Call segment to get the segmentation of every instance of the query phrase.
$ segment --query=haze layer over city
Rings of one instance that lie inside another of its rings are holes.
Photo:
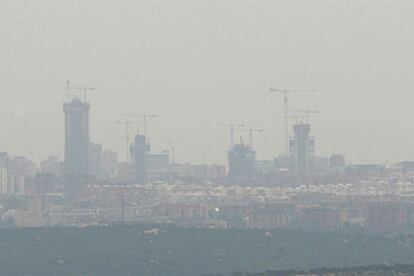
[[[238,275],[414,275],[414,130],[412,122],[412,92],[414,1],[177,1],[0,1],[0,275]]]
[[[225,132],[216,125],[237,122],[265,128],[265,132],[257,136],[256,148],[260,158],[271,158],[283,151],[282,96],[268,93],[268,87],[313,88],[318,91],[312,95],[292,95],[292,109],[316,108],[322,112],[313,119],[314,133],[318,138],[318,149],[320,153],[344,152],[351,163],[368,162],[394,162],[411,158],[414,132],[410,126],[410,103],[413,99],[409,71],[414,63],[410,54],[414,41],[411,33],[413,4],[405,1],[360,2],[284,1],[170,1],[104,2],[24,2],[2,1],[0,8],[0,25],[2,36],[0,47],[2,80],[0,84],[1,94],[9,100],[1,101],[2,147],[19,155],[28,154],[38,161],[51,154],[63,157],[63,117],[61,106],[64,96],[65,81],[70,78],[75,84],[97,87],[88,99],[93,103],[91,110],[91,135],[93,139],[115,149],[123,156],[124,141],[121,127],[113,124],[126,113],[154,113],[158,115],[150,127],[152,143],[162,150],[172,144],[176,147],[177,160],[201,163],[203,154],[207,163],[225,162],[228,143]]]

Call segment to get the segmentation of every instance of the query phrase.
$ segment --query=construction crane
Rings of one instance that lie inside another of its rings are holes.
[[[233,149],[234,143],[234,134],[235,130],[242,129],[246,126],[243,124],[229,124],[227,125],[221,125],[226,129],[230,131],[230,149]]]
[[[134,120],[121,120],[114,123],[119,124],[120,124],[124,125],[126,130],[125,134],[126,148],[126,162],[129,163],[130,161],[130,152],[129,148],[130,144],[130,125],[137,122]]]
[[[299,121],[301,117],[304,117],[298,114],[294,114],[296,115],[290,115],[289,114],[288,119],[294,119],[297,123]]]
[[[264,131],[264,128],[256,129],[251,129],[253,128],[249,129],[249,140],[250,148],[253,149],[253,132],[257,132],[260,133]]]
[[[171,154],[171,164],[175,164],[175,148],[173,143],[171,142],[173,141],[169,141],[167,144],[167,146],[168,146],[170,150],[169,150]]]
[[[87,100],[87,93],[90,92],[94,91],[96,89],[93,87],[78,87],[78,89],[82,91],[83,95],[83,99],[85,103]]]
[[[317,91],[314,89],[285,89],[271,88],[269,89],[271,93],[282,93],[284,96],[284,130],[285,150],[285,154],[288,155],[289,153],[289,94],[292,93],[313,92]]]
[[[143,135],[144,135],[148,134],[146,133],[148,120],[158,117],[154,114],[125,114],[125,116],[138,118],[142,118],[143,120]]]
[[[71,86],[71,80],[67,80],[66,83],[66,91],[68,99],[69,101],[70,97],[72,97],[81,98],[82,96],[84,102],[86,102],[87,98],[87,93],[91,92],[96,89],[93,87],[84,87],[80,86],[76,87],[75,86]],[[79,94],[71,92],[74,90],[80,91],[79,92]]]
[[[240,129],[243,131],[248,131],[249,135],[249,145],[250,149],[253,149],[253,133],[256,132],[260,133],[264,131],[264,128],[250,128],[248,129]]]
[[[311,114],[318,114],[321,112],[317,110],[295,110],[296,113],[303,114],[303,116],[305,119],[305,123],[309,123],[309,118]]]
[[[147,120],[152,119],[156,117],[156,115],[152,114],[141,114],[139,115],[143,120],[143,124],[144,122],[143,129],[143,134],[146,135],[147,121]]]

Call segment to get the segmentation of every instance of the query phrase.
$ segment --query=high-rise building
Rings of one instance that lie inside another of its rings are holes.
[[[116,176],[117,164],[117,153],[108,149],[104,149],[102,145],[93,143],[91,143],[89,150],[89,175],[97,178],[98,179],[111,179]]]
[[[74,98],[69,102],[64,103],[65,125],[65,149],[64,172],[64,176],[75,177],[83,177],[89,175],[89,147],[90,143],[89,136],[89,111],[90,105],[78,98]]]
[[[10,164],[10,159],[9,155],[5,152],[0,152],[0,167],[8,169]]]
[[[311,168],[311,160],[314,155],[315,147],[315,143],[314,138],[310,136],[310,130],[311,128],[309,124],[300,122],[293,126],[294,133],[294,137],[290,138],[290,156],[289,160],[291,169],[295,172],[301,174],[309,172]]]
[[[331,174],[344,174],[346,170],[346,159],[344,155],[340,154],[333,154],[329,159],[329,169]]]
[[[6,168],[2,167],[0,167],[0,194],[7,194],[8,192],[8,170]]]
[[[34,177],[36,173],[37,169],[36,164],[24,156],[15,156],[10,159],[9,180],[9,193],[17,193],[21,194],[24,193],[26,183],[29,179]]]
[[[37,168],[36,164],[25,156],[15,156],[10,159],[10,172],[15,175],[21,175],[25,177],[33,177],[36,173]]]
[[[340,154],[333,154],[329,159],[329,166],[333,168],[337,168],[340,167],[342,168],[346,166],[346,160],[344,155]]]
[[[289,159],[289,155],[280,155],[274,159],[275,167],[277,171],[285,171],[289,169],[290,167]]]
[[[58,179],[55,175],[47,173],[40,173],[36,175],[34,179],[34,190],[36,194],[39,194],[54,193],[58,184]]]
[[[102,178],[107,179],[111,179],[117,176],[117,170],[118,162],[117,153],[114,151],[107,149],[103,151],[102,158]]]
[[[157,154],[149,154],[147,160],[147,180],[152,181],[169,181],[177,175],[175,171],[171,168],[170,161],[170,156],[168,151],[164,151]]]
[[[310,159],[311,169],[317,174],[326,174],[329,170],[329,158],[322,156],[314,156]]]
[[[133,164],[132,164],[128,162],[121,162],[117,164],[116,173],[116,180],[120,182],[129,182],[133,180],[135,175],[134,170]]]
[[[258,160],[260,161],[256,161],[256,172],[262,175],[268,174],[274,172],[276,167],[276,163],[275,160]]]
[[[148,157],[148,162],[147,166],[148,170],[152,170],[153,171],[166,169],[169,167],[170,163],[170,158],[169,153],[165,152],[158,154],[150,154]]]
[[[138,184],[145,183],[147,180],[148,157],[150,152],[150,146],[145,135],[138,135],[135,137],[135,141],[131,148],[132,163],[134,168],[134,179]]]
[[[10,172],[11,159],[7,153],[5,152],[0,152],[0,194],[8,194],[10,190],[10,186],[14,185],[14,178],[12,174]]]
[[[40,164],[40,171],[41,173],[45,173],[53,175],[58,178],[62,176],[63,172],[63,164],[61,160],[59,160],[59,158],[55,156],[51,156],[46,160],[42,161]]]
[[[101,178],[102,174],[102,165],[103,149],[102,145],[93,143],[90,143],[89,152],[89,175],[93,176],[97,178]]]
[[[229,170],[229,180],[234,183],[242,183],[252,179],[256,173],[255,165],[256,167],[256,152],[254,151],[248,146],[242,143],[239,144],[234,145],[233,149],[228,152]]]

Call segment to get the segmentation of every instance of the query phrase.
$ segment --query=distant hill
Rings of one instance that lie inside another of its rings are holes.
[[[0,275],[30,274],[41,275],[86,275],[201,275],[216,274],[231,275],[235,272],[247,272],[256,273],[260,271],[307,270],[319,267],[342,267],[400,263],[414,264],[414,236],[404,236],[392,238],[348,234],[344,235],[334,233],[314,234],[283,230],[268,231],[258,230],[233,230],[180,228],[169,225],[147,225],[143,226],[106,226],[79,228],[0,229]]]
[[[395,265],[391,266],[387,265],[373,265],[371,266],[352,267],[346,268],[336,268],[328,269],[324,268],[320,269],[315,269],[307,272],[290,270],[286,271],[269,271],[261,273],[235,273],[231,276],[410,276],[414,275],[414,265]]]

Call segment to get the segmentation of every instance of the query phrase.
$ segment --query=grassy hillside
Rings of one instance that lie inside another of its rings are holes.
[[[235,273],[231,276],[410,276],[414,275],[414,265],[382,265],[376,265],[356,267],[340,268],[328,268],[315,269],[307,272],[301,271],[270,271],[259,273]]]
[[[323,234],[308,234],[292,231],[279,230],[270,232],[254,230],[187,229],[166,225],[156,226],[118,226],[75,228],[7,229],[0,230],[0,274],[90,274],[100,275],[111,274],[159,275],[198,275],[218,273],[229,274],[236,272],[254,272],[270,270],[285,270],[290,269],[307,270],[318,267],[330,267],[357,266],[384,263],[399,263],[414,264],[414,237],[408,236],[395,238],[373,237],[358,235],[343,235],[331,233]]]

